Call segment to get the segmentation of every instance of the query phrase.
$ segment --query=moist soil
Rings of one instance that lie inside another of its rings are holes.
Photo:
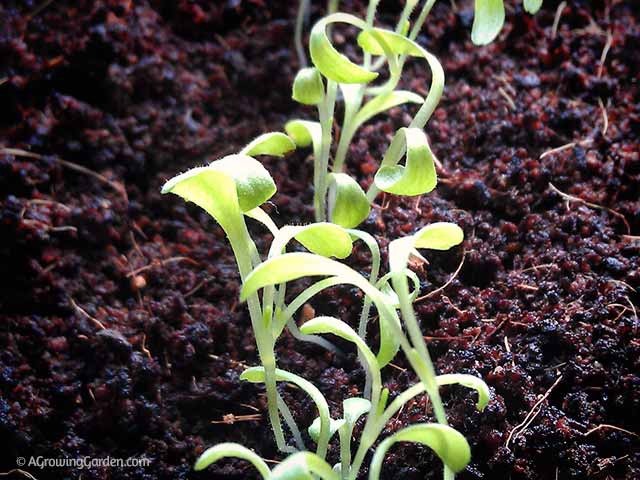
[[[159,194],[162,183],[179,172],[233,152],[260,133],[280,129],[290,117],[314,118],[314,112],[290,101],[290,84],[298,66],[291,44],[295,2],[179,0],[7,1],[0,6],[0,145],[36,154],[6,151],[0,154],[0,265],[0,348],[0,472],[15,470],[17,457],[148,457],[151,465],[137,468],[52,469],[22,468],[39,479],[239,479],[257,476],[244,461],[222,461],[201,474],[192,471],[193,462],[206,447],[225,441],[240,442],[274,462],[282,458],[272,441],[262,388],[238,380],[244,366],[258,364],[247,312],[238,302],[239,282],[231,252],[220,228],[198,208]],[[425,130],[441,163],[439,188],[422,199],[381,197],[363,227],[383,245],[434,221],[454,221],[465,230],[465,245],[446,253],[428,252],[429,264],[416,265],[425,295],[454,278],[446,287],[415,305],[439,372],[481,375],[494,395],[484,413],[475,411],[475,394],[459,386],[442,389],[450,423],[468,438],[474,457],[459,479],[640,479],[640,400],[638,308],[640,281],[640,171],[639,12],[634,0],[605,2],[573,1],[563,10],[555,36],[552,27],[558,2],[548,0],[534,19],[511,1],[505,28],[494,44],[480,49],[470,44],[471,2],[438,2],[420,41],[441,58],[448,79],[444,99]],[[337,342],[347,353],[338,356],[284,335],[276,346],[279,365],[312,381],[326,395],[335,418],[340,415],[341,399],[359,394],[365,376],[348,344]],[[312,169],[308,151],[299,151],[283,159],[263,158],[280,189],[267,207],[278,224],[312,222]],[[361,130],[350,151],[348,169],[367,187],[392,134],[413,112],[409,106],[377,118]],[[382,478],[440,478],[441,465],[426,448],[403,443],[388,454]],[[355,324],[363,296],[355,290],[335,288],[317,297],[302,314],[330,314]],[[433,418],[422,395],[406,405],[383,434]],[[382,374],[392,397],[417,380],[401,355]],[[311,401],[300,391],[281,385],[281,391],[300,426],[307,427],[315,415]],[[425,63],[408,63],[404,86],[424,95],[431,81]],[[390,25],[401,7],[382,1],[379,21]],[[347,262],[364,272],[368,267],[367,253],[358,248]],[[267,248],[270,237],[252,225],[260,250]],[[345,2],[344,9],[362,12],[364,2]],[[338,31],[338,44],[352,38],[352,31]],[[337,445],[331,446],[328,460],[338,461]],[[374,321],[369,340],[377,345]]]

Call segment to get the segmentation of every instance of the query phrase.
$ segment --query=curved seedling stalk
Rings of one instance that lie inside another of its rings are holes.
[[[463,232],[456,224],[441,222],[425,227],[412,236],[394,240],[389,245],[389,258],[390,270],[393,274],[392,281],[400,302],[400,307],[405,325],[413,346],[405,353],[412,366],[426,387],[434,407],[434,412],[439,423],[446,424],[446,418],[435,380],[435,370],[414,312],[408,285],[407,277],[404,273],[407,267],[410,254],[418,248],[425,248],[441,250],[447,250],[463,241]]]
[[[286,282],[308,276],[327,276],[338,277],[341,283],[351,284],[359,288],[374,301],[380,314],[380,349],[377,356],[377,360],[381,367],[390,362],[398,351],[400,344],[403,340],[403,336],[398,334],[401,329],[399,319],[394,309],[389,306],[386,297],[363,277],[345,264],[316,255],[307,253],[291,253],[270,259],[254,269],[243,286],[241,293],[241,300],[244,300],[265,286]]]
[[[308,321],[300,327],[301,333],[312,334],[333,334],[342,338],[355,344],[372,378],[372,398],[371,403],[377,407],[379,400],[382,387],[380,368],[376,357],[367,345],[365,341],[347,324],[333,317],[320,316]]]
[[[457,473],[466,467],[470,460],[470,448],[464,436],[449,426],[438,424],[428,424],[424,423],[410,426],[401,430],[382,441],[376,450],[373,457],[369,471],[369,480],[379,480],[383,461],[388,450],[395,442],[409,442],[420,443],[432,449],[452,472]]]
[[[375,97],[368,102],[359,110],[362,99],[358,86],[340,84],[345,105],[345,111],[342,130],[333,165],[334,172],[341,172],[344,167],[344,163],[349,145],[358,129],[366,122],[375,116],[390,109],[408,103],[421,104],[425,101],[421,96],[412,92],[403,90],[398,90],[385,93]]]
[[[325,458],[330,434],[330,417],[328,405],[323,395],[315,386],[305,379],[294,374],[280,369],[276,369],[276,380],[289,382],[294,384],[306,392],[315,403],[319,413],[321,426],[318,440],[317,455],[321,458]],[[254,383],[263,383],[265,380],[265,369],[262,367],[253,367],[246,370],[241,374],[240,379]]]
[[[259,472],[263,479],[267,480],[271,478],[271,473],[269,468],[262,458],[254,452],[243,446],[236,443],[222,443],[206,450],[198,459],[194,466],[194,470],[199,471],[203,470],[212,464],[223,458],[233,457],[249,461]]]

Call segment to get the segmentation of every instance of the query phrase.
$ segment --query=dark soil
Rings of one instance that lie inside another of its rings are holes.
[[[197,208],[158,194],[163,182],[178,172],[235,151],[259,133],[280,129],[288,118],[313,115],[290,101],[290,84],[298,63],[290,48],[296,2],[175,0],[4,1],[0,7],[0,145],[36,153],[38,158],[0,154],[0,293],[0,440],[0,473],[16,468],[16,457],[150,457],[151,466],[136,469],[46,470],[24,467],[37,478],[108,479],[255,478],[244,462],[220,462],[203,474],[192,473],[192,464],[202,449],[224,440],[244,443],[268,459],[279,460],[266,417],[262,389],[238,381],[244,365],[258,362],[247,314],[237,303],[238,281],[231,253],[218,226]],[[466,232],[465,246],[449,253],[429,253],[430,265],[420,271],[425,294],[446,282],[464,257],[461,273],[445,290],[416,306],[439,371],[481,375],[493,389],[493,400],[482,414],[474,410],[475,394],[459,387],[443,390],[451,423],[468,437],[474,458],[460,479],[640,479],[640,343],[637,314],[640,283],[640,91],[640,15],[636,1],[574,1],[564,10],[555,39],[551,27],[558,2],[548,0],[535,20],[524,14],[518,1],[499,40],[485,49],[472,46],[468,37],[472,15],[468,2],[457,1],[459,12],[439,1],[421,42],[440,56],[448,78],[445,98],[426,129],[444,168],[438,190],[421,199],[383,198],[363,227],[383,243],[437,220],[458,222]],[[338,357],[285,336],[277,345],[280,367],[303,375],[323,390],[337,416],[343,399],[360,391],[364,376],[353,354]],[[285,159],[264,159],[280,188],[271,208],[277,223],[311,221],[311,167],[302,151]],[[403,124],[409,111],[398,108],[364,128],[351,150],[349,168],[367,185],[394,129]],[[383,478],[440,478],[440,463],[424,448],[402,444],[388,456]],[[360,293],[337,288],[316,299],[316,313],[329,313],[355,323]],[[401,356],[383,375],[393,395],[416,381]],[[312,404],[300,391],[283,387],[282,393],[303,427],[314,418]],[[388,432],[431,417],[420,396],[389,424]],[[406,85],[423,94],[429,85],[423,62],[408,65]],[[392,21],[399,7],[383,1],[381,21]],[[215,424],[227,415],[256,415],[257,420]],[[531,422],[508,442],[509,434],[534,408]],[[350,264],[365,269],[367,256],[358,250]],[[549,185],[592,204],[564,199]],[[572,142],[573,146],[541,158],[542,152]],[[610,31],[611,47],[603,64],[599,62]],[[256,229],[262,248],[269,239]],[[345,8],[362,11],[362,1]]]

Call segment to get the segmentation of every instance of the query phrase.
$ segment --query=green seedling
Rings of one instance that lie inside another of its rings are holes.
[[[409,23],[419,0],[407,0],[394,31],[374,26],[378,0],[369,1],[365,20],[345,13],[336,13],[339,1],[329,1],[328,15],[316,23],[310,32],[309,47],[312,66],[307,68],[302,42],[302,26],[309,0],[302,0],[296,30],[296,43],[303,67],[296,76],[291,96],[300,103],[317,107],[319,121],[293,120],[284,125],[286,133],[274,132],[259,136],[235,154],[188,171],[168,181],[161,191],[177,195],[205,209],[225,231],[235,256],[242,285],[240,298],[247,304],[261,365],[244,371],[242,380],[265,385],[269,418],[279,450],[291,454],[272,470],[256,453],[232,442],[214,446],[202,454],[195,466],[198,471],[227,456],[250,461],[264,479],[357,479],[368,452],[379,442],[369,466],[369,479],[379,479],[385,454],[397,442],[416,442],[431,448],[444,464],[444,479],[451,479],[470,462],[470,447],[462,435],[448,425],[438,387],[456,383],[478,391],[477,410],[485,409],[491,392],[481,379],[467,375],[437,375],[412,305],[420,290],[420,278],[408,268],[411,255],[421,258],[420,249],[448,250],[463,241],[462,229],[451,223],[435,223],[410,236],[391,241],[388,248],[388,272],[380,277],[381,255],[377,242],[370,234],[354,229],[369,215],[370,207],[380,192],[411,196],[426,194],[437,186],[436,160],[423,129],[437,106],[444,88],[444,73],[438,60],[415,41],[436,0],[424,0],[413,26]],[[276,368],[275,344],[286,328],[298,340],[313,342],[335,352],[337,348],[323,336],[332,335],[352,344],[367,374],[363,396],[343,400],[342,418],[332,419],[328,403],[314,385],[296,374]],[[283,156],[297,147],[313,148],[315,224],[279,227],[261,206],[276,193],[276,185],[256,156]],[[344,171],[350,144],[362,125],[391,108],[412,104],[419,106],[410,124],[396,131],[367,192]],[[365,294],[357,330],[338,318],[324,316],[311,319],[299,327],[293,319],[299,309],[323,290],[340,285],[353,285]],[[303,435],[277,388],[278,381],[292,383],[311,396],[319,415],[306,430],[316,445],[315,453],[306,451]],[[437,422],[409,426],[379,441],[386,425],[407,401],[426,392]],[[476,0],[472,40],[479,45],[495,39],[504,21],[503,0]],[[383,387],[381,371],[402,350],[419,381],[389,402],[389,391]],[[426,61],[431,71],[431,84],[426,98],[398,88],[405,63],[411,58]],[[362,51],[362,64],[357,64],[333,48],[330,28],[339,22],[359,29],[357,42]],[[362,241],[372,255],[368,279],[340,261],[349,257],[355,242]],[[269,251],[259,253],[247,227],[247,218],[264,226],[273,237]],[[375,305],[378,315],[380,339],[375,352],[366,341],[370,312]],[[288,302],[286,284],[299,279],[322,276]],[[334,114],[338,100],[344,104],[341,134],[332,160]],[[332,467],[325,460],[329,445],[337,432],[340,445],[340,462]],[[364,426],[356,444],[352,446],[354,426],[365,415]],[[540,8],[541,0],[525,0],[524,8],[532,14]],[[373,85],[384,65],[389,69],[385,82]],[[295,446],[288,445],[282,420],[288,428]],[[286,252],[293,242],[306,251]]]
[[[330,1],[327,8],[328,14],[314,25],[309,36],[309,48],[312,66],[308,68],[302,40],[303,26],[310,4],[310,0],[301,0],[295,30],[295,45],[302,68],[294,80],[292,98],[302,104],[316,106],[318,113],[318,121],[292,120],[284,128],[299,147],[313,146],[314,170],[314,205],[317,221],[329,220],[348,228],[354,228],[368,216],[370,205],[381,191],[399,195],[412,196],[427,193],[435,186],[434,156],[422,131],[440,100],[444,84],[444,73],[438,60],[415,42],[436,0],[424,0],[413,25],[410,19],[420,1],[407,0],[394,30],[374,28],[375,15],[379,0],[369,0],[365,19],[342,13],[335,13],[340,2]],[[358,129],[366,122],[390,109],[405,104],[418,104],[420,108],[406,129],[401,129],[392,141],[376,176],[375,184],[365,195],[357,182],[350,177],[335,178],[343,174],[350,145]],[[505,11],[503,0],[475,0],[475,12],[471,38],[476,45],[486,45],[496,38],[504,23]],[[425,59],[431,71],[432,80],[428,96],[424,99],[413,92],[397,89],[407,59],[412,57]],[[363,51],[362,64],[357,64],[336,50],[331,41],[330,29],[333,24],[344,24],[359,29],[358,44]],[[342,100],[344,113],[334,158],[331,162],[335,104]],[[541,6],[542,0],[523,0],[526,12],[535,13]],[[378,71],[386,64],[388,68],[388,80],[380,85],[371,85],[380,76]],[[399,164],[405,150],[407,157],[405,166]]]

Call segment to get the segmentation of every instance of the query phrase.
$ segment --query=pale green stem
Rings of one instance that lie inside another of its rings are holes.
[[[304,20],[309,8],[310,0],[300,0],[298,12],[296,20],[294,39],[295,46],[300,66],[301,67],[307,67],[307,57],[304,49],[302,37],[303,35]]]
[[[275,371],[276,366],[275,361],[274,344],[271,332],[265,326],[258,295],[254,294],[247,299],[247,303],[254,332],[256,339],[256,343],[260,360],[265,369],[265,384],[267,396],[268,413],[278,448],[284,452],[287,448],[278,411],[277,398],[278,394],[276,386]],[[252,263],[257,253],[255,246],[248,232],[243,218],[236,229],[231,229],[227,232],[236,260],[242,283],[253,269]]]
[[[346,423],[339,429],[340,449],[341,477],[343,480],[347,480],[350,472],[351,454],[351,439],[353,432],[353,425]]]
[[[337,91],[337,82],[327,79],[326,94],[322,102],[318,105],[319,117],[322,131],[321,152],[320,162],[316,162],[314,179],[315,187],[314,198],[316,221],[326,221],[327,217],[326,212],[326,198],[327,182],[329,159],[331,151],[333,117]]]
[[[290,410],[287,405],[278,393],[278,407],[284,419],[292,434],[298,448],[298,450],[302,451],[306,450],[306,448],[300,431]],[[291,451],[295,451],[295,449],[291,449]]]
[[[407,275],[402,274],[394,276],[393,283],[400,302],[400,306],[403,318],[412,343],[414,347],[417,351],[423,363],[422,368],[418,368],[412,364],[414,363],[409,355],[409,359],[421,380],[424,383],[434,408],[434,413],[438,422],[446,425],[447,421],[445,412],[438,389],[435,370],[428,350],[417,320],[410,297]]]
[[[455,473],[451,470],[445,465],[444,468],[444,480],[454,480],[455,478]]]
[[[366,88],[366,85],[362,85],[359,89],[355,100],[352,107],[349,111],[345,110],[345,114],[342,125],[341,134],[333,164],[333,172],[339,172],[343,171],[347,152],[356,130],[352,127],[353,120],[361,106]],[[367,26],[372,27],[374,23],[376,10],[380,0],[371,0],[368,5],[366,20]],[[363,63],[364,68],[369,68],[371,64],[371,53],[364,52]]]

